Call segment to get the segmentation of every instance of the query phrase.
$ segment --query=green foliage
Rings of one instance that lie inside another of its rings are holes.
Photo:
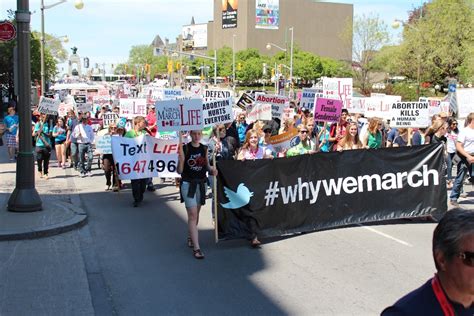
[[[418,100],[417,89],[417,83],[415,82],[410,83],[402,82],[403,83],[398,83],[391,85],[386,85],[386,89],[382,92],[387,94],[394,95],[398,95],[402,97],[402,101],[414,101]],[[431,97],[436,96],[432,89],[426,89],[420,87],[420,96]]]
[[[463,79],[472,78],[473,72],[471,56],[474,45],[474,14],[471,1],[465,0],[436,0],[426,5],[421,18],[412,20],[411,23],[405,25],[403,33],[403,42],[400,46],[400,73],[414,79],[418,77],[418,67],[420,67],[420,82],[438,83],[442,82],[447,78],[455,77]]]

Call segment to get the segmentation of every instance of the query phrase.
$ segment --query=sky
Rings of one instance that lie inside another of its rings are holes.
[[[85,7],[81,10],[75,9],[74,4],[75,0],[68,1],[52,8],[45,10],[45,32],[57,36],[68,36],[69,42],[63,45],[71,54],[70,47],[78,47],[77,53],[82,57],[89,57],[91,67],[97,63],[101,65],[105,63],[106,70],[110,69],[111,65],[126,62],[131,46],[145,44],[149,45],[158,33],[162,39],[169,38],[172,43],[180,33],[182,26],[190,23],[193,16],[196,23],[205,23],[213,18],[213,0],[83,0]],[[410,10],[421,5],[422,0],[395,0],[391,1],[381,0],[336,0],[323,2],[353,3],[354,7],[354,15],[358,15],[376,13],[387,24],[394,43],[399,40],[400,30],[396,31],[390,27],[394,19],[406,20]],[[31,13],[31,30],[41,31],[40,0],[30,0],[29,4]],[[16,10],[17,0],[0,0],[0,21],[6,19],[8,9]],[[44,0],[45,5],[50,5],[58,2],[58,0]]]

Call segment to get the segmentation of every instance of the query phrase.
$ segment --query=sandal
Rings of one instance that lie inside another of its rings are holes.
[[[251,243],[251,247],[254,248],[260,248],[261,244],[261,242],[256,238],[252,240]]]
[[[193,255],[195,259],[204,259],[204,256],[201,250],[199,249],[195,249],[197,250],[193,250]]]
[[[194,245],[190,236],[189,238],[188,236],[187,241],[187,246],[190,248],[194,248]]]

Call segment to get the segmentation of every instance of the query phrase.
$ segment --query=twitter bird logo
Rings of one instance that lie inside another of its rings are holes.
[[[238,187],[236,192],[235,192],[228,188],[224,186],[224,192],[229,202],[224,204],[222,203],[221,202],[221,206],[227,209],[237,209],[242,207],[248,204],[250,200],[250,199],[253,195],[253,192],[250,192],[248,188],[242,183],[241,182]]]

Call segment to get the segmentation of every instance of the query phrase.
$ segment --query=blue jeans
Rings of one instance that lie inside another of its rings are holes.
[[[80,171],[83,175],[84,174],[91,171],[91,168],[93,157],[92,145],[89,143],[86,144],[78,144],[79,150],[79,161]]]
[[[78,144],[74,142],[72,142],[70,143],[71,157],[71,165],[75,166],[73,167],[76,168],[77,168],[78,164]]]
[[[452,190],[450,196],[450,200],[453,201],[457,201],[462,191],[463,187],[463,182],[466,174],[470,173],[469,167],[467,163],[468,162],[466,162],[462,160],[458,165],[458,169],[456,178],[455,178]]]

